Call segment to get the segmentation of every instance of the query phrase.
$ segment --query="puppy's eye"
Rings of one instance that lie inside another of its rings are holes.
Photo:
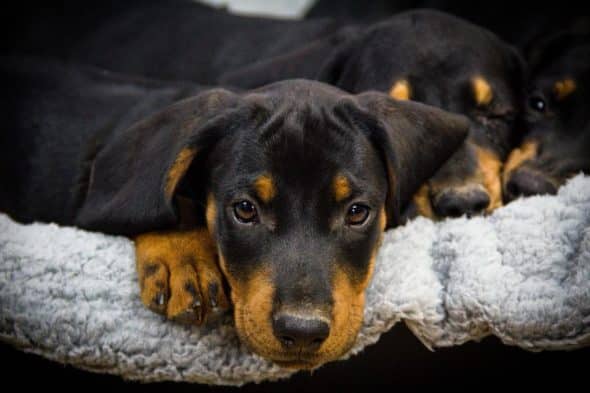
[[[355,226],[362,225],[366,221],[369,215],[370,208],[364,205],[360,204],[352,204],[348,210],[346,218],[346,224]]]
[[[529,106],[536,111],[543,113],[546,109],[546,103],[542,96],[534,96],[529,99]]]
[[[234,204],[233,209],[235,217],[242,223],[249,223],[257,221],[258,216],[257,209],[250,201],[244,200]]]

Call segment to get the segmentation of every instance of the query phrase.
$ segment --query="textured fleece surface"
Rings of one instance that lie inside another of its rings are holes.
[[[387,233],[377,261],[372,284],[368,290],[364,325],[349,356],[376,342],[383,333],[402,319],[427,347],[450,346],[494,334],[505,343],[531,350],[575,348],[590,344],[590,178],[579,175],[562,188],[557,196],[534,197],[512,203],[486,218],[457,219],[436,223],[420,218]],[[0,214],[0,339],[27,351],[82,368],[146,381],[169,380],[238,385],[248,382],[285,377],[291,373],[249,352],[238,340],[229,316],[216,325],[205,328],[185,327],[166,321],[142,307],[134,266],[133,244],[127,239],[44,224],[21,225]]]

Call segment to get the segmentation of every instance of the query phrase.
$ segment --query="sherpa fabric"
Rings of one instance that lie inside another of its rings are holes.
[[[495,335],[505,343],[531,350],[575,348],[590,344],[590,178],[579,175],[561,188],[557,196],[534,197],[514,202],[486,218],[456,219],[436,223],[420,218],[387,233],[377,261],[372,284],[368,290],[364,325],[349,356],[378,340],[379,336],[402,319],[427,347],[458,345],[469,340],[478,340],[487,335]],[[86,369],[147,381],[172,380],[234,385],[284,377],[291,373],[249,352],[238,340],[229,315],[216,326],[202,328],[181,326],[164,320],[141,306],[135,271],[133,245],[126,239],[44,224],[20,225],[0,215],[0,338],[25,350]]]

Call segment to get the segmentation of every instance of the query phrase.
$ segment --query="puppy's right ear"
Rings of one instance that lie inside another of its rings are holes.
[[[248,120],[241,97],[226,90],[218,89],[205,92],[191,98],[178,102],[125,130],[115,132],[104,142],[92,161],[85,198],[75,218],[76,225],[87,229],[123,235],[133,235],[148,231],[167,228],[177,223],[178,219],[173,199],[181,180],[195,159],[205,154],[218,141]]]

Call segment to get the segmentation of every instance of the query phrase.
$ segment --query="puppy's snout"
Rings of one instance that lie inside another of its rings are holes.
[[[487,192],[479,188],[474,187],[464,190],[449,189],[444,191],[433,200],[433,207],[436,214],[440,217],[459,217],[465,215],[468,217],[484,213],[490,203],[490,198]]]
[[[513,171],[505,186],[505,198],[508,202],[521,196],[527,196],[543,194],[554,194],[558,191],[553,183],[552,183],[540,173],[523,168]]]
[[[285,348],[312,351],[316,351],[328,337],[330,332],[330,325],[326,320],[319,318],[310,316],[310,318],[282,313],[273,318],[273,332],[275,336]]]

